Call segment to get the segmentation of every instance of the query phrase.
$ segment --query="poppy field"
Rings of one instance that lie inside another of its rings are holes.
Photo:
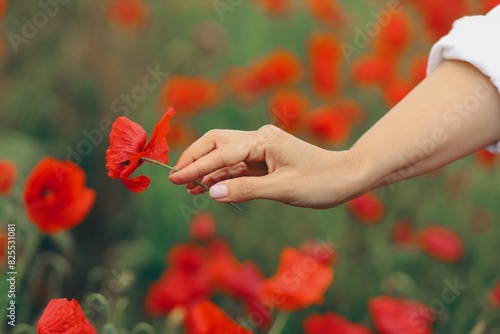
[[[483,14],[500,4],[500,0],[344,0],[54,0],[24,1],[0,0],[0,333],[64,333],[199,334],[232,333],[309,334],[332,333],[359,334],[500,333],[500,250],[499,157],[485,150],[426,175],[371,191],[334,209],[319,210],[291,207],[277,202],[257,200],[246,203],[220,204],[205,194],[194,196],[168,180],[182,151],[210,129],[255,130],[270,123],[306,141],[331,150],[346,150],[370,127],[426,77],[427,56],[433,44],[449,31],[454,20],[463,16]],[[436,143],[416,144],[416,152]]]

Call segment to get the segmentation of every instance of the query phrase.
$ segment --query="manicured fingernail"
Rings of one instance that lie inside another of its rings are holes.
[[[226,185],[215,185],[211,187],[209,191],[210,196],[214,199],[221,199],[227,197],[228,193],[228,189]]]

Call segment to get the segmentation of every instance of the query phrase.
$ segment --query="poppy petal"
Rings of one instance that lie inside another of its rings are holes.
[[[146,147],[144,151],[145,153],[144,157],[145,157],[164,163],[168,163],[168,153],[170,150],[167,141],[166,137],[170,129],[169,122],[170,118],[176,113],[172,107],[169,107],[165,113],[162,118],[156,125],[150,140]]]

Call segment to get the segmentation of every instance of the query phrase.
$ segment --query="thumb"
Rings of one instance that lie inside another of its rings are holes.
[[[222,181],[212,186],[209,191],[211,197],[220,202],[240,202],[255,199],[277,199],[282,191],[281,187],[277,186],[276,177],[272,175],[264,175],[266,176],[242,177]]]

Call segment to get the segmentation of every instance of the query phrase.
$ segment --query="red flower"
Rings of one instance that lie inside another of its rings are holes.
[[[375,54],[385,58],[389,58],[393,61],[401,56],[403,52],[407,49],[412,39],[411,23],[407,15],[403,11],[399,14],[391,14],[387,24],[382,29],[375,42]]]
[[[211,238],[214,234],[216,227],[215,219],[211,214],[207,213],[202,213],[194,216],[191,221],[190,226],[190,233],[192,238],[196,240],[203,241]]]
[[[480,165],[487,168],[490,168],[494,166],[497,160],[498,155],[490,152],[486,150],[483,149],[476,152],[475,157],[476,162]]]
[[[397,221],[394,226],[393,233],[393,239],[396,244],[405,247],[413,244],[415,236],[414,228],[411,222],[405,219]]]
[[[7,6],[7,0],[0,0],[0,18],[3,18],[5,14]],[[1,55],[1,51],[0,53]]]
[[[483,0],[483,7],[484,5],[483,13],[487,13],[488,12],[497,6],[500,5],[500,0]]]
[[[331,247],[327,244],[323,244],[323,243],[312,240],[307,240],[300,245],[299,249],[305,256],[314,258],[317,261],[326,265],[335,265],[338,261],[338,257],[339,257],[337,249]]]
[[[52,299],[47,306],[37,324],[37,334],[95,334],[98,333],[86,317],[78,302],[74,298],[70,301],[64,298],[65,299]]]
[[[389,107],[392,107],[399,103],[402,99],[412,91],[415,86],[413,82],[403,80],[402,78],[396,76],[390,80],[383,88],[384,97],[386,102]]]
[[[356,84],[361,85],[384,85],[392,78],[395,68],[393,62],[383,57],[377,56],[364,56],[357,60],[353,66],[352,73],[353,79]]]
[[[261,285],[264,280],[264,276],[259,268],[253,263],[249,261],[240,262],[235,258],[226,242],[220,240],[215,240],[209,245],[211,274],[213,280],[218,289],[234,297],[244,301],[248,314],[251,314],[256,326],[265,328],[271,323],[272,310],[263,306],[263,301],[260,294],[260,289]]]
[[[350,137],[352,129],[351,115],[345,112],[341,109],[337,107],[321,107],[311,112],[307,118],[307,127],[312,134],[335,145],[340,146],[344,145]]]
[[[143,28],[149,19],[150,14],[147,5],[146,1],[142,0],[111,0],[108,6],[108,10],[107,14],[110,20],[111,20],[116,24],[122,27],[129,28]]]
[[[201,300],[208,297],[212,292],[212,281],[209,274],[208,259],[204,249],[195,245],[187,244],[183,244],[176,247],[172,248],[169,254],[169,268],[163,274],[160,279],[149,287],[148,293],[146,299],[146,309],[150,314],[157,315],[163,315],[167,314],[174,308],[180,306],[185,307],[189,315],[191,307]]]
[[[370,299],[368,306],[375,328],[379,334],[398,334],[402,333],[409,334],[432,334],[431,324],[434,320],[434,315],[426,306],[420,303],[413,301],[385,296]]]
[[[415,238],[416,244],[422,248],[428,255],[438,260],[446,262],[456,262],[462,258],[464,251],[464,246],[459,236],[454,232],[442,226],[432,225],[434,226],[429,226],[418,232]]]
[[[319,262],[312,257],[306,256],[297,250],[292,248],[285,248],[281,253],[279,266],[275,275],[265,281],[262,285],[262,292],[264,300],[271,300],[277,309],[285,311],[293,311],[308,307],[314,304],[320,304],[325,301],[323,295],[333,280],[334,273],[332,268]]]
[[[138,124],[129,120],[127,117],[118,117],[112,126],[111,134],[109,135],[110,145],[106,153],[108,176],[114,179],[119,178],[126,187],[135,192],[139,193],[145,190],[150,184],[150,179],[145,176],[138,176],[134,178],[130,178],[136,169],[141,166],[143,162],[142,158],[149,158],[167,164],[169,148],[167,143],[166,136],[169,131],[169,126],[168,121],[175,113],[173,108],[168,108],[164,115],[155,127],[152,135],[148,144],[146,145],[147,136],[145,130]]]
[[[74,227],[82,222],[92,208],[95,201],[96,194],[94,190],[85,187],[86,176],[84,171],[77,165],[69,161],[64,162],[48,157],[41,160],[32,171],[26,182],[24,192],[24,204],[29,218],[42,232],[51,234],[66,230]]]
[[[314,91],[319,96],[325,98],[331,98],[339,91],[340,79],[341,51],[338,40],[333,35],[324,33],[312,35],[308,43],[308,51],[310,62],[311,78]],[[319,0],[325,2],[325,0]]]
[[[328,333],[351,334],[370,334],[372,333],[368,327],[359,324],[353,323],[342,317],[341,316],[331,312],[320,315],[312,315],[305,319],[304,324],[304,328],[305,334],[323,334]]]
[[[428,61],[427,56],[423,56],[425,57],[418,57],[413,60],[412,67],[412,81],[416,84],[420,83],[422,81],[426,78],[427,74],[427,63]]]
[[[495,307],[500,307],[500,283],[499,281],[493,289],[490,296],[490,303]]]
[[[222,310],[217,305],[207,300],[205,300],[200,302],[193,307],[192,311],[186,320],[186,328],[188,334],[224,334],[228,333],[247,334],[251,334],[252,332],[243,327],[234,321]]]
[[[303,115],[308,107],[309,103],[306,97],[299,92],[287,90],[285,91],[281,91],[272,96],[270,100],[269,107],[271,115],[271,118],[275,120],[276,124],[286,130],[291,132],[297,128],[300,123],[302,114]]]
[[[257,0],[257,4],[259,8],[260,8],[264,11],[272,15],[282,15],[287,13],[290,9],[290,0]]]
[[[380,221],[385,213],[385,207],[382,201],[372,192],[369,192],[348,202],[348,206],[356,218],[360,221],[365,224],[372,224]]]
[[[15,165],[12,161],[4,159],[0,159],[0,197],[10,195],[14,184],[17,178],[17,170]]]
[[[307,0],[307,6],[311,13],[315,18],[323,23],[331,25],[339,25],[343,19],[342,12],[338,5],[337,1],[333,0]]]
[[[189,114],[193,114],[197,112],[201,109],[213,107],[220,101],[221,95],[221,91],[218,85],[209,79],[202,77],[170,76],[163,89],[163,95],[161,103],[162,107],[171,106],[180,113]]]

